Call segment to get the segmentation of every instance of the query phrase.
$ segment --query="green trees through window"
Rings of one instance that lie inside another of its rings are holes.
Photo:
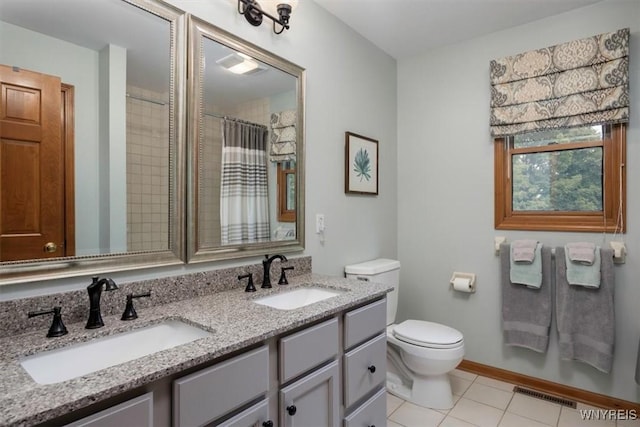
[[[512,191],[514,211],[601,211],[603,207],[603,147],[578,148],[555,150],[562,147],[575,147],[574,143],[593,142],[601,144],[602,138],[602,126],[553,130],[514,136],[514,148],[536,148],[539,152],[516,154],[512,155]],[[546,151],[549,146],[554,151]]]

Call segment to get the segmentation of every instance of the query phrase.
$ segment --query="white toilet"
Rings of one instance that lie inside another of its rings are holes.
[[[464,343],[462,333],[450,327],[436,323],[417,320],[407,320],[398,324],[394,324],[397,309],[400,261],[386,259],[378,259],[361,263],[345,266],[346,277],[391,285],[395,288],[387,296],[387,390],[398,397],[424,407],[436,409],[449,409],[454,405],[448,373],[462,361],[464,354]]]

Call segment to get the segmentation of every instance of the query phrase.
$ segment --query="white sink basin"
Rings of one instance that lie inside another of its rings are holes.
[[[343,293],[343,291],[333,290],[317,287],[303,287],[305,288],[300,288],[253,300],[255,303],[272,307],[277,309],[286,310],[291,310],[306,306],[341,294]]]
[[[81,343],[28,356],[21,361],[21,365],[38,384],[53,384],[94,372],[113,366],[212,335],[212,333],[177,320],[169,320],[158,324]]]

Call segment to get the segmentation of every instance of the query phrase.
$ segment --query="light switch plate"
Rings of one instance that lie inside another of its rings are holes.
[[[316,214],[316,234],[318,234],[322,233],[325,229],[325,218],[324,214]]]

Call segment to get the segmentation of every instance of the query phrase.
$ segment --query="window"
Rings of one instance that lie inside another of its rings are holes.
[[[600,232],[625,232],[626,175],[625,171],[626,145],[625,125],[615,124],[542,131],[495,139],[495,229],[504,229]]]
[[[277,162],[278,206],[278,221],[283,222],[296,222],[295,201],[296,197],[295,184],[296,177],[295,172],[295,162],[293,161]]]

